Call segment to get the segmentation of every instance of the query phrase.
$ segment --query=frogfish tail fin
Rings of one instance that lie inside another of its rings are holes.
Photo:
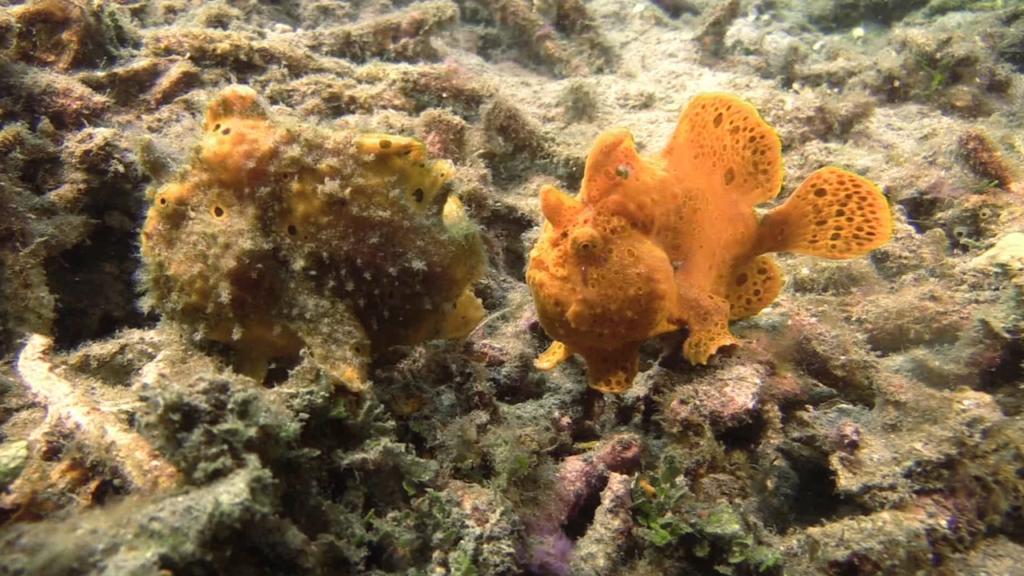
[[[886,243],[892,236],[892,219],[889,205],[883,194],[874,183],[857,175],[835,167],[826,167],[813,172],[783,204],[763,217],[759,225],[756,253],[793,252],[833,259],[845,259],[864,254]]]

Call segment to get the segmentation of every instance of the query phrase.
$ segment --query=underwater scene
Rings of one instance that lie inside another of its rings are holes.
[[[817,576],[1024,575],[1024,3],[1010,0],[0,0],[0,575]]]

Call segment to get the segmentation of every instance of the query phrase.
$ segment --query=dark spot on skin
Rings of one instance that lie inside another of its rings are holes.
[[[735,283],[737,287],[741,287],[746,284],[749,278],[746,273],[740,273],[735,279]]]
[[[212,131],[216,132],[216,131],[220,130],[221,126],[221,124],[219,123],[214,126]]]
[[[760,289],[756,289],[752,292],[755,297],[759,297],[762,295],[762,291]]]
[[[287,226],[287,231],[289,235],[293,236],[297,235],[297,230],[296,226],[292,225]]]
[[[616,176],[624,180],[630,176],[631,172],[628,166],[618,166],[615,171]]]
[[[724,117],[722,113],[718,113],[715,117],[713,121],[713,124],[715,128],[716,128],[720,127],[723,121]]]
[[[837,241],[835,240],[840,240],[842,236],[840,233],[836,232],[837,233],[833,233],[830,237],[830,240]]]
[[[414,198],[417,203],[423,202],[424,198],[424,192],[422,188],[417,188],[414,192]]]
[[[845,210],[844,210],[841,208],[836,210],[835,215],[837,217],[841,217],[845,216]]]
[[[219,218],[223,217],[223,216],[225,212],[223,208],[219,206],[215,206],[213,212],[215,217]]]
[[[724,177],[724,181],[727,186],[732,184],[735,179],[735,172],[731,167],[726,170]]]
[[[763,276],[768,274],[768,270],[765,268],[760,268],[757,270],[757,274]]]
[[[229,128],[224,128],[221,133],[225,136],[230,135],[231,131],[231,129]]]
[[[825,197],[827,195],[827,191],[824,187],[819,187],[813,191],[813,195],[816,197],[821,198]]]
[[[392,144],[391,140],[382,139],[379,143],[380,148],[385,150],[391,148]]]

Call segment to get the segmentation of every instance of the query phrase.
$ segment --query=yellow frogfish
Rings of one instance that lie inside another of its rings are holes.
[[[730,95],[713,93],[696,96],[683,111],[671,140],[659,155],[639,156],[628,129],[611,129],[600,136],[588,155],[581,191],[576,199],[549,185],[539,191],[545,222],[541,237],[531,251],[527,277],[541,325],[555,343],[537,359],[537,367],[548,370],[578,352],[586,363],[590,387],[614,394],[629,389],[637,372],[639,345],[647,338],[685,328],[689,331],[682,352],[690,363],[703,364],[723,346],[739,344],[730,331],[728,321],[753,316],[777,299],[783,279],[772,252],[793,252],[841,260],[865,254],[891,239],[891,208],[874,183],[837,167],[825,167],[811,174],[783,204],[759,218],[753,207],[776,197],[784,179],[780,139],[752,105]]]
[[[304,353],[337,387],[361,394],[369,388],[368,370],[372,355],[393,345],[413,345],[430,339],[461,338],[469,334],[484,316],[483,306],[472,290],[472,283],[483,274],[487,262],[481,236],[452,192],[452,162],[427,158],[425,144],[399,135],[359,134],[306,123],[276,121],[253,88],[235,85],[221,90],[209,104],[200,139],[189,164],[173,180],[155,190],[141,235],[142,283],[146,291],[144,303],[192,338],[230,345],[237,370],[262,382],[273,362],[295,363]]]

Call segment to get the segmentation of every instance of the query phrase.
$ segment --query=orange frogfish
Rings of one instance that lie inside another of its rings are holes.
[[[531,251],[527,277],[542,327],[556,341],[537,359],[537,367],[548,370],[578,352],[586,363],[591,388],[616,393],[629,389],[637,372],[639,346],[645,339],[686,327],[689,333],[682,350],[689,363],[703,364],[723,346],[739,344],[729,330],[728,321],[755,315],[775,300],[782,286],[782,274],[771,253],[787,251],[840,260],[862,255],[890,240],[892,225],[889,205],[879,189],[865,178],[831,166],[813,172],[783,204],[759,218],[753,207],[776,197],[784,179],[780,138],[751,105],[727,94],[706,94],[695,97],[684,110],[671,140],[660,154],[640,157],[628,129],[611,129],[600,136],[588,155],[581,191],[576,199],[549,185],[540,190],[541,207],[546,220],[542,235]]]

